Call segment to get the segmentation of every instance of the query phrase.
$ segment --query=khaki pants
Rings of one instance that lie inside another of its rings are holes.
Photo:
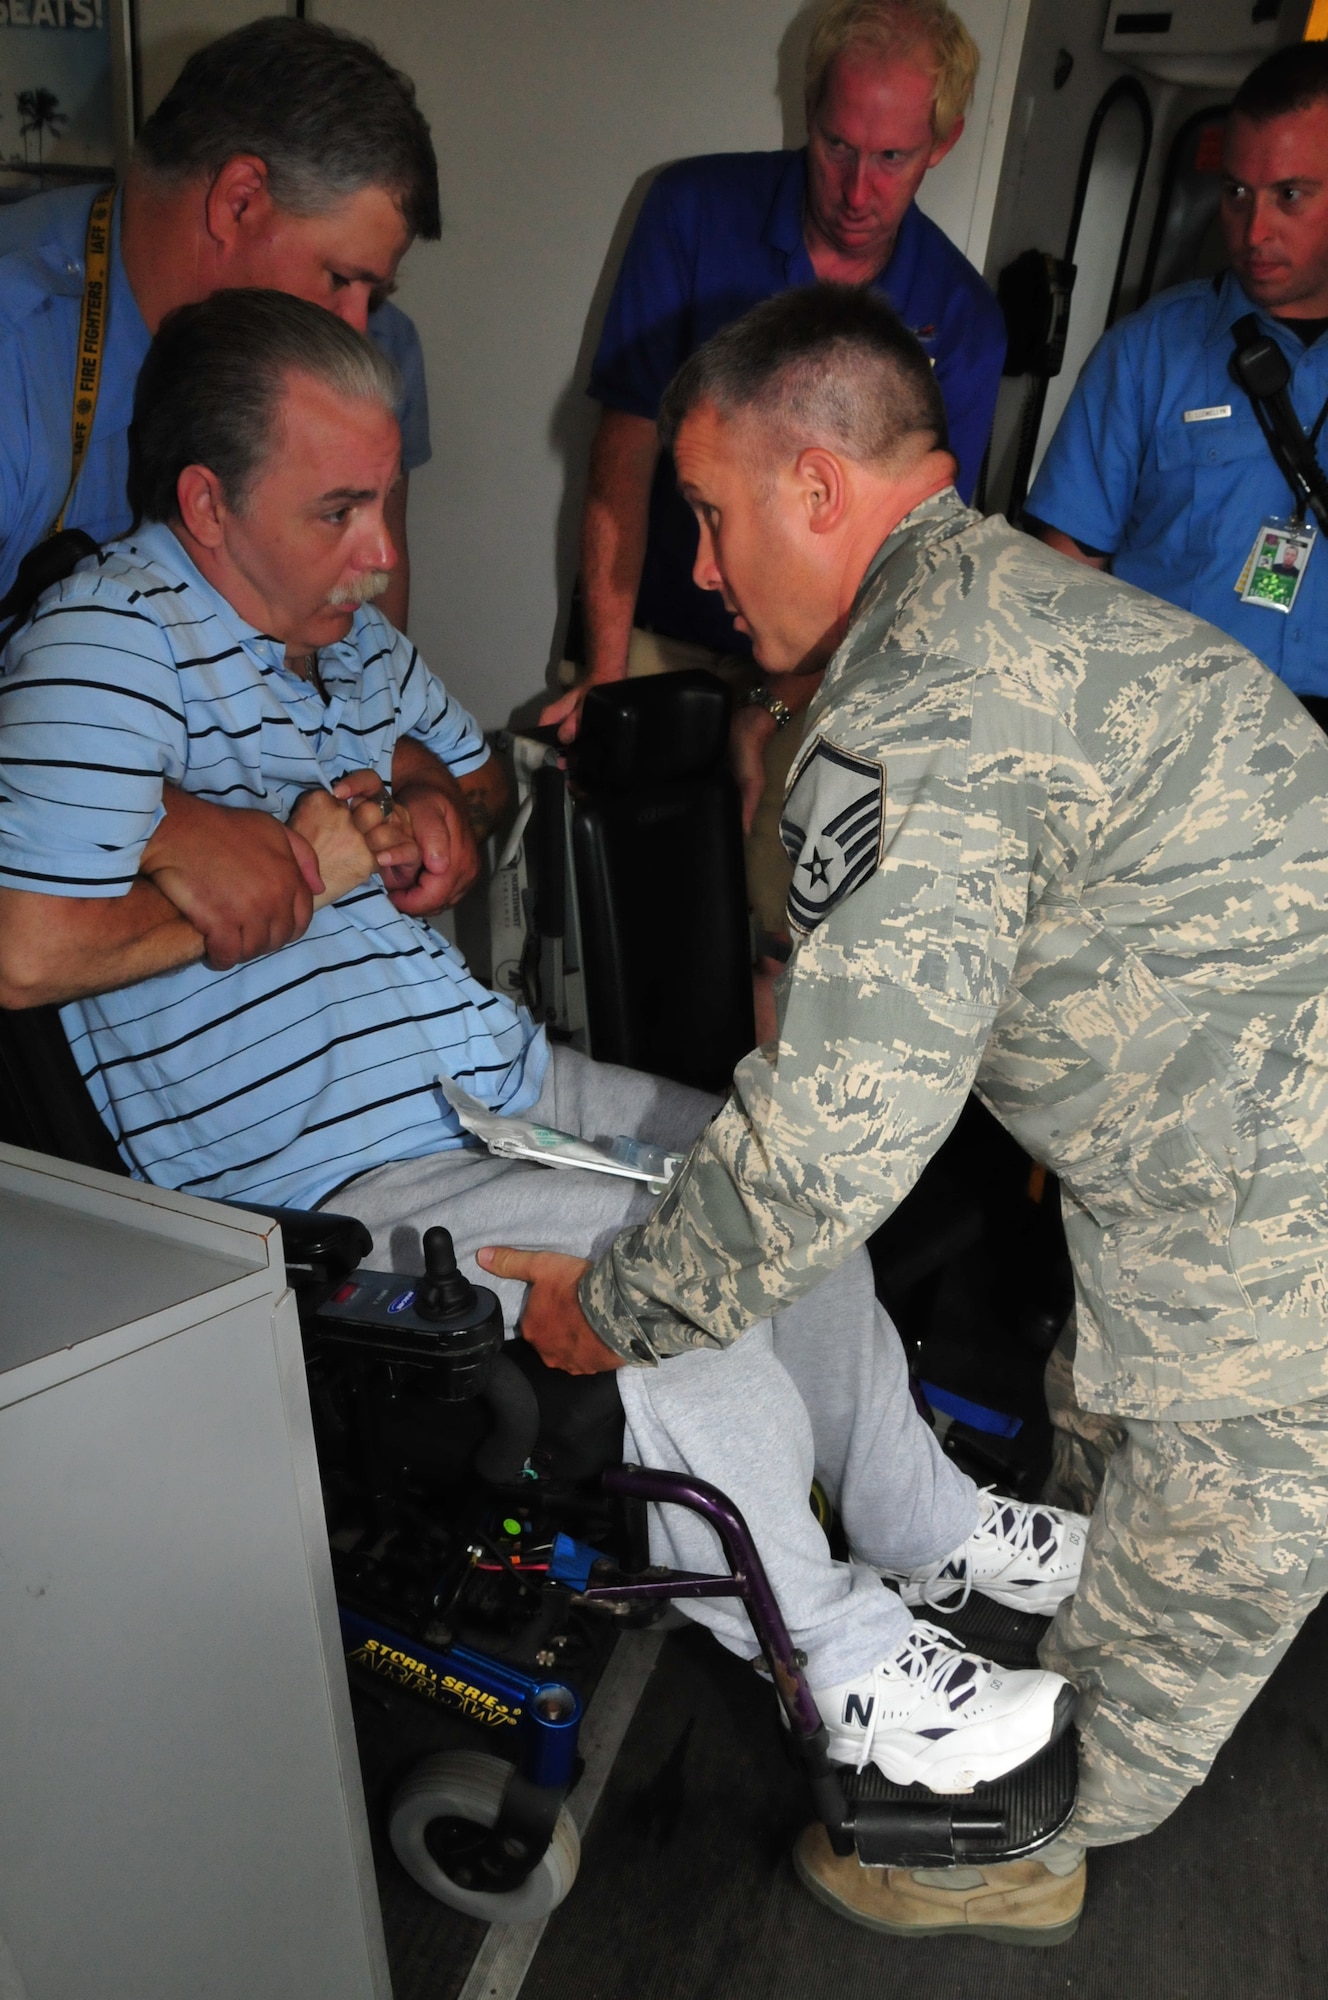
[[[803,736],[803,715],[798,715],[791,724],[776,734],[766,749],[766,784],[745,849],[748,895],[757,931],[783,938],[788,930],[786,907],[792,871],[778,834],[786,781]],[[628,678],[699,668],[715,673],[731,690],[735,703],[762,678],[752,661],[635,628],[629,644]]]

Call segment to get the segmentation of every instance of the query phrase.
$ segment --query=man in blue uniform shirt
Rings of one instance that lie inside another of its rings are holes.
[[[767,296],[820,279],[877,286],[920,340],[936,367],[963,498],[971,499],[989,434],[1005,349],[1004,327],[995,300],[973,267],[913,202],[922,179],[959,140],[976,78],[979,52],[944,0],[828,0],[809,43],[806,74],[808,145],[801,151],[712,156],[680,162],[657,178],[634,228],[609,308],[588,391],[604,407],[592,449],[580,551],[586,647],[584,678],[543,713],[571,736],[587,686],[639,672],[750,657],[750,639],[716,597],[692,583],[697,528],[659,451],[655,420],[661,395],[678,367],[711,335]],[[734,756],[749,826],[758,804],[770,739],[785,729],[765,787],[772,866],[748,870],[760,928],[782,933],[785,880],[777,835],[778,795],[799,731],[785,726],[812,698],[819,676],[781,685],[777,702],[759,685],[735,722]]]
[[[1328,45],[1318,41],[1281,50],[1252,73],[1235,97],[1225,136],[1221,222],[1231,268],[1216,281],[1196,281],[1163,294],[1106,334],[1086,365],[1028,496],[1027,511],[1048,543],[1080,561],[1113,568],[1115,574],[1219,626],[1255,653],[1300,696],[1328,698],[1328,553],[1311,546],[1299,588],[1247,601],[1236,589],[1263,523],[1292,516],[1294,502],[1245,393],[1229,374],[1234,324],[1250,313],[1281,348],[1291,368],[1290,398],[1306,432],[1316,436],[1328,401]]]
[[[408,79],[390,68],[367,43],[313,22],[271,17],[254,22],[197,52],[147,123],[109,220],[107,294],[99,383],[90,437],[71,493],[71,420],[92,191],[85,187],[50,192],[0,210],[0,595],[9,589],[21,558],[58,520],[103,542],[128,528],[127,439],[135,382],[152,334],[167,311],[219,288],[266,284],[322,304],[376,340],[403,377],[403,476],[430,456],[422,354],[412,322],[386,300],[399,260],[416,235],[435,240],[440,232],[436,166],[429,134]],[[383,606],[398,627],[405,625],[409,573],[403,560]],[[404,548],[405,476],[391,507],[393,539]]]

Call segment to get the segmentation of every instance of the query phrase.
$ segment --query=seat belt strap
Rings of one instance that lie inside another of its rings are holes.
[[[74,389],[71,416],[71,475],[55,524],[55,532],[61,531],[85,458],[93,426],[100,385],[108,313],[111,222],[115,193],[113,185],[99,192],[90,208],[85,245],[84,280],[75,364]]]
[[[1290,367],[1279,344],[1260,329],[1256,316],[1250,313],[1236,322],[1232,329],[1235,344],[1229,368],[1233,379],[1245,392],[1275,462],[1290,488],[1298,520],[1303,520],[1306,511],[1312,511],[1321,529],[1328,534],[1328,479],[1318,461],[1315,446],[1328,412],[1327,400],[1307,436],[1289,399]]]

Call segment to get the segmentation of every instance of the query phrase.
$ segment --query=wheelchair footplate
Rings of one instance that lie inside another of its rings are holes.
[[[838,1765],[859,1858],[865,1865],[934,1866],[963,1862],[978,1865],[1021,1858],[1048,1844],[1067,1825],[1074,1808],[1077,1786],[1077,1738],[1071,1727],[1020,1769],[959,1795],[939,1795],[922,1786],[898,1786],[871,1765],[860,1772]],[[959,1645],[1012,1669],[1037,1666],[1037,1647],[1051,1621],[974,1595],[963,1608],[950,1612],[928,1608],[920,1615],[950,1634]]]

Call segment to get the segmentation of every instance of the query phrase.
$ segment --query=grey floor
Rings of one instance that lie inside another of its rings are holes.
[[[832,2000],[927,1994],[1014,2000],[1319,2000],[1328,1990],[1328,1899],[1322,1894],[1322,1858],[1328,1819],[1328,1751],[1323,1720],[1328,1678],[1328,1611],[1323,1606],[1224,1752],[1207,1784],[1149,1839],[1093,1856],[1086,1912],[1078,1937],[1055,1950],[1031,1951],[979,1942],[885,1940],[843,1922],[808,1898],[793,1878],[787,1851],[807,1812],[801,1782],[783,1755],[771,1698],[746,1670],[694,1630],[669,1636],[591,1827],[578,1884],[549,1924],[522,1989],[522,2000]],[[435,1984],[399,1980],[397,2000],[418,2000],[453,1990],[435,1968]]]

